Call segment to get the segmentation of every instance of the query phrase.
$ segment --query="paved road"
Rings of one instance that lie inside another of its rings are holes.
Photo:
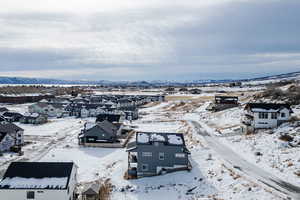
[[[209,146],[225,160],[229,163],[236,169],[241,171],[251,177],[253,177],[267,186],[287,195],[293,199],[300,200],[300,187],[293,184],[287,182],[273,175],[253,164],[249,162],[244,159],[238,154],[228,147],[220,142],[217,137],[211,135],[206,131],[202,128],[201,124],[195,121],[190,121],[193,126],[198,133],[204,137]]]

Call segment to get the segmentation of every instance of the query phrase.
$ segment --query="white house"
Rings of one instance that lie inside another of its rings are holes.
[[[63,105],[59,104],[50,104],[42,102],[38,102],[38,103],[31,105],[28,107],[28,111],[31,113],[37,113],[46,115],[50,117],[58,117],[62,116],[64,112],[64,108]]]
[[[254,129],[269,128],[274,128],[289,120],[290,117],[293,112],[289,105],[287,104],[265,103],[249,103],[245,106],[245,110],[243,118],[242,116],[242,121],[245,125],[249,126]]]
[[[76,178],[77,170],[77,166],[72,162],[12,162],[5,173],[4,177],[0,182],[0,199],[7,200],[23,200],[27,199],[42,200],[74,200],[75,194],[75,187],[77,182]]]

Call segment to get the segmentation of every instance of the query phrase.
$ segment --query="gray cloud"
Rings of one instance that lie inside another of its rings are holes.
[[[106,12],[100,8],[90,13],[84,12],[59,12],[54,9],[46,12],[26,11],[10,11],[0,15],[0,25],[3,29],[0,34],[0,72],[4,75],[19,75],[74,79],[110,79],[114,80],[169,79],[178,79],[183,80],[205,78],[245,78],[259,75],[280,73],[300,70],[300,22],[299,3],[295,0],[282,1],[268,0],[263,2],[256,0],[250,1],[224,1],[215,4],[202,6],[190,4],[182,5],[174,4],[170,1],[164,4],[150,5],[146,4],[141,6],[123,9],[110,9]]]

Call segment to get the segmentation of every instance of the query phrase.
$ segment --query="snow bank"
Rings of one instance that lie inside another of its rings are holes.
[[[148,143],[149,141],[149,136],[147,134],[143,133],[139,133],[137,139],[138,142],[141,143]]]
[[[168,135],[167,138],[168,136],[168,140],[170,144],[174,144],[179,145],[183,144],[182,138],[176,135]]]
[[[165,140],[165,139],[162,135],[156,134],[151,134],[150,139],[152,141],[160,141],[164,142]]]

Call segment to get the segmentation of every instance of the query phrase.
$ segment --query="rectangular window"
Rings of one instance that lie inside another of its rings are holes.
[[[34,199],[35,198],[35,194],[34,191],[27,191],[27,199]]]
[[[148,164],[142,164],[142,171],[148,171]]]
[[[142,156],[145,157],[152,157],[152,152],[142,152]]]
[[[259,114],[259,118],[262,119],[268,119],[268,113],[264,112],[260,112]]]
[[[164,153],[159,153],[159,160],[164,160],[165,156]]]
[[[281,113],[281,117],[284,118],[286,117],[286,114],[285,113]]]
[[[185,158],[185,154],[183,153],[176,153],[175,156],[177,158]]]
[[[271,115],[271,119],[277,119],[277,113],[272,113]]]
[[[264,113],[264,118],[266,119],[270,118],[268,117],[269,115],[269,113]]]

